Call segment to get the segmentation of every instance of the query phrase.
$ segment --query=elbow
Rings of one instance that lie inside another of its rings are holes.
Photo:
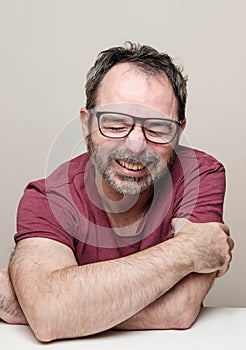
[[[47,343],[52,341],[57,339],[53,337],[46,331],[44,331],[40,328],[38,327],[34,329],[32,327],[32,330],[37,340],[43,343]]]
[[[59,332],[58,328],[54,326],[50,320],[41,320],[37,317],[38,318],[34,321],[30,322],[30,327],[36,339],[42,343],[48,343],[52,341],[64,338],[69,338],[65,333]]]
[[[47,343],[57,339],[59,338],[55,336],[54,331],[52,328],[52,325],[48,322],[43,322],[37,317],[38,318],[34,317],[33,316],[32,321],[29,322],[30,328],[31,328],[34,335],[37,339],[39,341],[43,343]]]
[[[77,325],[72,326],[72,320],[68,318],[65,310],[61,310],[61,304],[59,312],[56,312],[56,308],[52,309],[51,304],[44,301],[36,304],[40,304],[32,308],[29,313],[29,324],[35,337],[37,338],[37,340],[43,343],[49,343],[49,342],[61,339],[68,339],[88,336],[94,333],[86,332],[86,328],[82,327],[77,328]],[[83,321],[78,323],[83,324]]]
[[[39,302],[37,302],[36,305],[26,309],[26,316],[28,320],[29,325],[33,333],[37,340],[43,343],[47,343],[58,339],[60,334],[58,333],[59,327],[59,323],[57,319],[54,323],[54,318],[49,309],[48,311],[48,305],[43,305]]]
[[[186,317],[182,317],[184,318],[180,318],[175,321],[172,328],[175,329],[182,330],[186,330],[190,328],[191,328],[191,327],[195,321],[195,319],[188,318]]]
[[[185,330],[189,329],[193,325],[197,318],[199,313],[200,309],[195,308],[191,310],[184,310],[183,312],[179,313],[177,313],[173,320],[173,329]]]

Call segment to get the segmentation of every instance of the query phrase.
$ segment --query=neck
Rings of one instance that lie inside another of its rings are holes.
[[[115,190],[104,180],[100,174],[96,173],[96,184],[97,190],[99,194],[104,207],[110,217],[118,218],[119,219],[122,217],[126,217],[130,220],[134,220],[134,218],[137,220],[143,216],[145,212],[153,193],[153,188],[151,187],[144,191],[138,194],[134,195],[124,195]]]

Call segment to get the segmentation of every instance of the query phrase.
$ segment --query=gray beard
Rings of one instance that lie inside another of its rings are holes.
[[[114,150],[109,153],[101,149],[96,149],[90,134],[88,137],[87,146],[88,152],[95,167],[106,182],[116,191],[121,194],[133,196],[142,192],[152,186],[165,176],[166,173],[173,163],[175,156],[174,150],[166,163],[157,155],[153,152],[147,151],[143,154],[137,157],[132,156],[125,150]],[[128,177],[117,172],[113,172],[110,168],[110,163],[118,159],[123,159],[127,161],[145,164],[151,163],[152,171],[141,177]]]

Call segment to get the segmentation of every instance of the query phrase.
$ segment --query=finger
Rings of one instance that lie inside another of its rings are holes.
[[[217,271],[216,278],[220,278],[221,277],[228,271],[229,267],[229,263],[227,264],[226,265],[226,266],[221,269]]]
[[[232,251],[235,245],[233,240],[229,237],[228,239],[228,243],[231,251]]]
[[[222,224],[220,225],[224,232],[229,236],[230,236],[230,231],[229,227],[225,224]]]
[[[222,270],[218,270],[216,276],[216,278],[218,278],[222,277],[225,273],[224,269],[220,269]]]

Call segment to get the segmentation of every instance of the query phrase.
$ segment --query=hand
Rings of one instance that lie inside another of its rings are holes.
[[[229,268],[232,257],[232,250],[234,246],[234,243],[230,236],[230,232],[228,226],[224,224],[215,222],[207,223],[193,223],[188,220],[176,218],[172,220],[172,224],[176,237],[176,235],[183,239],[184,243],[190,246],[190,253],[193,259],[194,267],[194,272],[203,273],[218,271],[216,277],[220,277],[224,275]]]
[[[6,268],[1,268],[0,271],[0,318],[6,322],[12,324],[27,324],[27,323],[26,319],[16,298],[9,276],[8,269]]]

